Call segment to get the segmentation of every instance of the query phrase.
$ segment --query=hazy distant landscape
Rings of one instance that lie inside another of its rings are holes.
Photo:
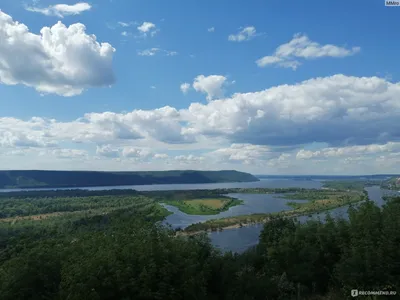
[[[82,0],[0,0],[0,300],[375,300],[400,299],[400,99],[399,38],[395,31],[399,24],[400,1],[320,0],[295,1],[229,0],[208,1],[124,0],[88,1]]]
[[[375,282],[389,284],[386,290],[394,292],[399,285],[395,261],[398,256],[379,256],[390,247],[396,254],[399,224],[400,202],[396,190],[384,190],[397,184],[398,177],[369,177],[350,179],[325,177],[326,182],[316,178],[284,176],[240,183],[227,183],[223,175],[237,175],[241,178],[252,179],[247,173],[228,172],[217,173],[222,183],[213,183],[213,189],[200,188],[211,184],[186,184],[184,190],[172,190],[173,184],[160,185],[161,190],[138,190],[103,187],[98,190],[73,189],[53,190],[19,190],[0,193],[0,293],[4,299],[25,299],[33,291],[36,295],[52,299],[59,297],[66,299],[72,295],[75,300],[86,298],[87,291],[102,291],[117,298],[133,296],[143,299],[143,288],[154,296],[166,286],[170,289],[181,288],[183,293],[205,293],[203,299],[220,299],[219,292],[212,287],[215,282],[220,292],[231,296],[222,299],[241,299],[246,295],[254,295],[256,300],[268,295],[274,298],[282,294],[289,299],[298,292],[306,299],[312,299],[317,295],[336,295],[334,299],[343,299],[353,285],[366,286],[368,282],[363,268],[381,268],[380,276],[369,274]],[[363,259],[357,269],[352,262],[359,259],[357,255],[372,255],[386,258],[384,264]],[[287,272],[286,283],[294,287],[288,290],[280,285],[283,272]],[[188,283],[199,276],[203,292]],[[120,287],[132,280],[139,282],[121,291]],[[343,208],[347,215],[337,216],[335,210]],[[187,266],[197,266],[196,270],[181,272]],[[359,277],[349,277],[348,268]],[[323,213],[325,218],[319,220],[313,217]],[[260,259],[267,253],[268,259],[261,263]],[[89,279],[96,273],[96,280]],[[305,239],[299,242],[299,235]],[[154,269],[146,270],[152,264]],[[331,259],[326,263],[327,254]]]
[[[180,171],[148,171],[126,172],[104,172],[82,171],[25,171],[0,171],[0,188],[5,188],[9,189],[16,188],[48,188],[71,187],[110,186],[139,185],[164,184],[218,183],[227,182],[247,182],[258,181],[259,179],[250,174],[231,170],[225,171],[194,171],[190,170]]]

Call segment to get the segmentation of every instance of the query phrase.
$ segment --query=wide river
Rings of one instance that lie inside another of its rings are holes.
[[[175,207],[167,205],[163,205],[174,214],[167,217],[164,223],[169,224],[174,228],[184,228],[194,223],[203,222],[210,219],[256,213],[266,213],[277,212],[290,209],[287,203],[289,200],[281,198],[277,195],[243,194],[231,194],[229,196],[244,200],[244,204],[232,207],[228,210],[217,215],[208,216],[190,215],[184,213],[180,211]],[[206,184],[183,184],[149,185],[116,186],[96,187],[88,187],[79,189],[96,190],[123,189],[134,189],[140,191],[169,190],[217,189],[224,188],[254,188],[258,187],[271,188],[286,188],[290,187],[309,188],[321,188],[322,184],[320,180],[278,179],[262,179],[262,181],[246,183],[228,183]],[[262,225],[251,226],[209,233],[212,244],[224,251],[242,252],[258,243],[260,233],[262,229]],[[385,202],[381,199],[383,194],[398,194],[397,192],[382,190],[378,187],[366,187],[370,199],[380,206]],[[342,207],[329,211],[331,216],[347,218],[347,207]],[[304,216],[298,218],[300,222],[304,222],[310,219],[324,218],[327,213],[319,213],[310,217]],[[5,189],[0,192],[15,191],[20,191],[20,189]],[[53,189],[31,189],[34,190],[55,190]],[[69,189],[67,188],[61,188],[56,190]]]

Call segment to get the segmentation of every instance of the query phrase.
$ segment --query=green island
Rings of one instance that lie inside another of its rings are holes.
[[[176,170],[170,171],[148,171],[126,172],[106,172],[84,171],[60,171],[13,170],[9,171],[0,171],[0,188],[52,188],[65,187],[69,188],[74,187],[109,186],[138,185],[165,184],[182,184],[211,183],[238,182],[248,182],[259,181],[259,179],[248,173],[231,170],[213,171]]]
[[[178,201],[165,201],[164,203],[169,205],[176,206],[180,210],[186,214],[199,215],[215,215],[227,210],[231,207],[242,204],[244,202],[241,200],[221,196],[217,198],[208,198],[190,199]]]
[[[183,230],[177,230],[179,235],[188,233],[189,234],[200,233],[204,231],[216,231],[225,229],[236,228],[244,226],[258,224],[267,222],[273,217],[295,217],[304,215],[308,215],[363,201],[368,199],[367,195],[365,191],[361,192],[356,190],[349,191],[314,189],[298,189],[298,191],[294,193],[285,193],[282,198],[293,200],[304,200],[304,202],[294,202],[290,201],[286,204],[293,208],[290,210],[274,213],[244,215],[210,220],[204,222],[192,224]]]
[[[349,209],[349,220],[327,218],[325,222],[311,221],[302,225],[289,216],[304,214],[366,199],[365,193],[358,191],[287,189],[220,189],[222,190],[147,192],[128,190],[92,191],[80,190],[48,191],[23,191],[0,194],[0,294],[2,300],[37,299],[63,300],[160,299],[177,300],[192,299],[210,300],[275,299],[304,299],[315,300],[348,298],[353,288],[400,292],[398,261],[400,254],[400,198],[386,197],[386,203],[381,209],[369,200]],[[160,224],[170,213],[160,203],[175,199],[180,202],[191,201],[200,209],[205,201],[214,201],[209,206],[220,210],[230,198],[222,195],[237,192],[274,193],[289,200],[308,199],[301,203],[292,202],[292,210],[267,216],[263,214],[216,220],[222,226],[264,222],[258,245],[240,254],[228,252],[224,253],[213,247],[206,234],[177,235],[175,230]]]
[[[365,187],[375,186],[379,186],[383,189],[395,190],[400,189],[400,177],[392,177],[385,180],[361,180],[363,179],[357,180],[335,180],[327,181],[323,182],[323,187],[325,188],[341,190],[356,190],[363,191]]]

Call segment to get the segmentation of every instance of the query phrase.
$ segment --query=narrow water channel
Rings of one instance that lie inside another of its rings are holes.
[[[176,207],[164,205],[166,208],[174,213],[167,218],[165,222],[170,224],[173,228],[186,227],[193,223],[202,222],[211,219],[255,213],[265,213],[276,212],[291,209],[287,204],[289,200],[276,197],[279,195],[241,194],[231,194],[230,196],[238,198],[244,201],[243,205],[233,207],[228,210],[217,215],[209,216],[188,215],[180,211]],[[263,227],[261,224],[251,226],[226,230],[219,232],[212,232],[208,234],[211,240],[212,244],[224,251],[231,251],[240,253],[253,246],[258,245],[259,235]],[[348,206],[344,206],[329,211],[315,214],[308,216],[304,216],[297,218],[301,223],[311,219],[319,219],[324,220],[328,212],[333,217],[338,217],[347,218],[347,214]],[[370,200],[374,201],[378,206],[382,206],[385,202],[382,198],[383,194],[396,195],[399,193],[392,191],[382,190],[378,187],[368,187],[366,189]]]

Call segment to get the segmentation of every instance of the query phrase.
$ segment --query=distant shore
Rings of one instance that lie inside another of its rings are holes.
[[[288,196],[287,199],[302,199],[306,200],[305,197],[311,197],[310,200],[303,203],[298,203],[294,202],[289,204],[294,208],[291,210],[284,211],[277,213],[256,214],[248,215],[243,215],[232,217],[210,220],[203,222],[190,225],[183,230],[177,231],[176,235],[193,235],[203,233],[217,232],[223,230],[233,229],[260,224],[264,224],[270,221],[274,217],[293,218],[321,213],[327,211],[340,207],[356,203],[367,200],[368,196],[364,192],[356,191],[345,191],[328,190],[323,190],[304,191],[300,193]],[[322,196],[321,200],[311,200],[313,196],[318,198],[318,197]],[[325,197],[330,194],[332,199],[325,199]],[[306,194],[310,192],[315,194]]]
[[[163,184],[201,184],[224,183],[249,182],[258,182],[258,178],[248,173],[232,170],[210,171],[181,170],[163,171],[146,171],[124,172],[75,171],[56,171],[34,170],[13,170],[9,171],[0,171],[0,189],[25,189],[44,188],[48,189],[55,188],[74,188],[110,186],[148,185]]]

